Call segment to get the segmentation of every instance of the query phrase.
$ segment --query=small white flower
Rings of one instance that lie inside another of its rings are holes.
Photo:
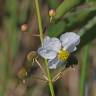
[[[77,48],[76,47],[80,42],[80,36],[73,32],[67,32],[65,33],[60,36],[60,41],[59,39],[54,37],[52,38],[51,38],[47,36],[44,38],[43,46],[39,48],[38,47],[38,52],[40,55],[41,56],[45,59],[48,59],[48,64],[50,69],[56,69],[57,67],[58,66],[64,63],[68,58],[70,53],[74,52]]]

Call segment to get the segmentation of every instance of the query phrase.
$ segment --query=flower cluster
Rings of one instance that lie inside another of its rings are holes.
[[[70,54],[71,53],[75,51],[76,51],[77,48],[76,47],[80,42],[80,36],[73,32],[67,32],[63,34],[60,36],[60,39],[53,37],[52,38],[48,36],[45,37],[43,43],[43,47],[42,45],[39,49],[38,47],[38,54],[45,59],[49,59],[48,60],[49,69],[55,69],[59,66],[66,63],[66,61],[68,58]]]

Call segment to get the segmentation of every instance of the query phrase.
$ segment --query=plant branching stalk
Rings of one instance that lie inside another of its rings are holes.
[[[38,22],[39,29],[40,35],[40,39],[43,46],[43,30],[41,18],[39,7],[39,1],[37,0],[35,0],[36,10]],[[51,94],[51,96],[55,96],[54,92],[53,83],[52,85],[52,80],[49,68],[48,67],[48,63],[46,59],[45,62],[45,63],[47,71],[48,78],[49,86]]]
[[[47,71],[49,84],[51,95],[51,96],[55,96],[54,90],[52,82],[52,79],[49,68],[48,67],[48,63],[46,59],[45,62]]]
[[[43,46],[43,30],[42,23],[41,16],[39,8],[39,1],[38,0],[34,0],[35,2],[36,9],[37,15],[38,23],[40,34],[40,39]]]

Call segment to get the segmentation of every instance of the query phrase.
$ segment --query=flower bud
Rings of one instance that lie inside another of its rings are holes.
[[[27,24],[23,24],[22,26],[21,24],[21,31],[23,32],[27,31],[28,27],[28,25]]]
[[[49,10],[49,15],[50,17],[54,17],[56,15],[56,11],[54,9],[50,9],[52,10]]]

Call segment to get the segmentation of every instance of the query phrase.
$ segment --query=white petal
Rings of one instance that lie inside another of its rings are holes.
[[[49,38],[51,39],[47,42],[46,43],[44,46],[45,49],[57,51],[58,52],[61,48],[61,43],[59,39],[55,38]]]
[[[77,50],[77,47],[73,46],[74,47],[70,46],[72,47],[67,48],[67,51],[71,53]],[[64,47],[63,50],[66,50]]]
[[[73,52],[75,47],[80,43],[80,36],[73,32],[68,32],[66,33],[62,35],[61,35],[60,39],[62,43],[62,45],[64,49],[70,51],[68,52]]]
[[[40,54],[40,56],[46,59],[54,59],[56,57],[57,53],[58,52],[56,52],[52,50],[53,51],[49,50],[45,50],[47,49],[40,47],[42,48],[38,48],[38,54]]]
[[[50,37],[48,36],[47,35],[44,39],[43,45],[46,46],[46,43],[47,45],[50,40]]]
[[[53,59],[48,61],[49,70],[50,69],[55,69],[61,65],[65,63],[63,61],[59,61],[57,58],[57,57]]]

